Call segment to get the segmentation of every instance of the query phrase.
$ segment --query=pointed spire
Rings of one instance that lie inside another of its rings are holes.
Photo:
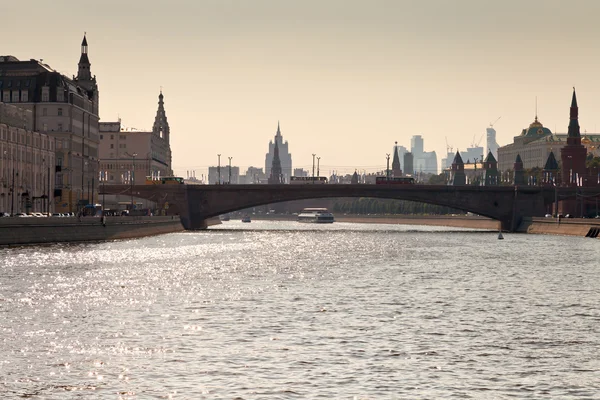
[[[581,137],[580,132],[580,127],[578,123],[578,108],[575,88],[573,88],[573,92],[571,105],[570,110],[570,120],[568,128],[568,136],[567,140],[568,144],[580,144]],[[571,139],[571,141],[568,140]]]
[[[493,155],[491,151],[490,151],[484,161],[484,163],[497,163],[497,161]]]
[[[458,150],[457,151],[455,157],[453,161],[453,164],[459,165],[463,164],[464,166],[464,162]]]
[[[88,45],[86,37],[86,32],[84,32],[84,37],[81,44],[82,48],[85,47],[86,49]]]
[[[559,166],[554,154],[552,150],[548,157],[545,165],[544,168],[545,171],[557,171],[559,170]]]
[[[82,41],[81,48],[81,54],[80,59],[78,65],[78,72],[77,79],[81,81],[88,81],[92,79],[90,68],[91,66],[88,56],[88,46],[87,41],[85,33]]]
[[[170,130],[164,106],[164,97],[161,89],[159,95],[158,107],[153,128],[153,133],[158,136],[164,139],[169,143],[169,138]]]
[[[520,154],[517,154],[517,156],[515,162],[516,163],[520,163],[522,164],[523,162],[521,158]]]

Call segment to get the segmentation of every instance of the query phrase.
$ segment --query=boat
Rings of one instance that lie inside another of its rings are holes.
[[[315,223],[334,223],[334,218],[333,214],[329,212],[326,208],[304,208],[298,216],[298,222]]]
[[[246,223],[250,223],[251,222],[251,218],[248,216],[244,216],[241,221],[242,222]]]

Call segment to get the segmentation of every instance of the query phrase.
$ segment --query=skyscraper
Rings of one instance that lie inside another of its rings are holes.
[[[271,174],[271,169],[273,161],[275,143],[277,143],[281,165],[283,178],[283,182],[289,182],[289,180],[292,175],[292,158],[288,148],[288,143],[286,140],[284,143],[281,133],[279,124],[278,122],[278,126],[274,141],[269,141],[269,151],[266,155],[265,162],[265,173],[268,178]]]

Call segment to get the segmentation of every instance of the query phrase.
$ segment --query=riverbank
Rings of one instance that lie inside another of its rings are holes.
[[[455,227],[471,229],[500,230],[500,221],[478,216],[466,216],[462,215],[452,216],[440,216],[378,215],[335,215],[336,222],[363,223],[393,224],[437,226]],[[548,218],[525,218],[517,230],[519,233],[542,234],[589,237],[600,237],[600,219],[561,219],[560,224],[556,219]],[[255,215],[252,219],[261,220],[280,220],[293,221],[298,218],[293,215],[282,215],[272,214],[270,215]]]

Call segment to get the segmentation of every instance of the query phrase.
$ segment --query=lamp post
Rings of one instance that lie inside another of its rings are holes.
[[[233,157],[229,156],[231,157],[228,157],[229,161],[229,171],[228,184],[231,184],[231,161]]]
[[[319,169],[320,163],[320,158],[322,157],[316,157],[317,159],[317,179],[320,175],[320,167]]]
[[[221,167],[220,162],[221,154],[217,154],[218,158],[218,167],[217,171],[218,173],[218,177],[217,184],[221,184]]]
[[[389,183],[389,165],[390,155],[388,152],[386,155],[387,162],[386,173],[386,179]]]
[[[313,182],[314,184],[315,170],[315,158],[316,154],[313,153],[312,155],[313,159],[312,172]]]
[[[133,163],[132,164],[132,168],[130,180],[130,184],[131,202],[131,210],[135,209],[134,208],[133,191],[133,187],[135,176],[135,158],[137,155],[137,153],[133,153],[132,155],[131,153]]]

